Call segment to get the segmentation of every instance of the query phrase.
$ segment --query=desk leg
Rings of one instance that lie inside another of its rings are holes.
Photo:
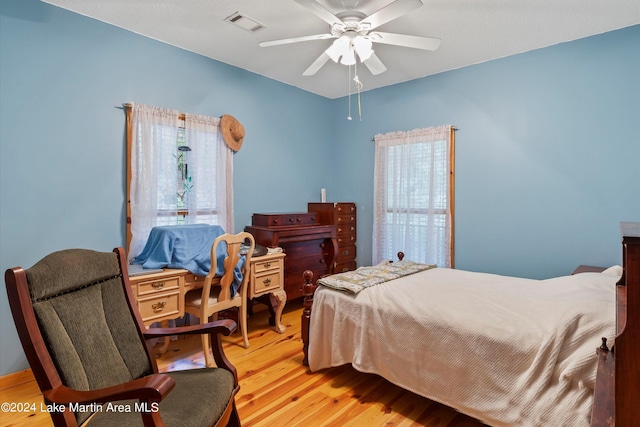
[[[271,305],[276,307],[275,320],[275,330],[279,333],[283,334],[286,330],[286,328],[281,322],[282,313],[287,300],[286,291],[279,289],[270,294]]]

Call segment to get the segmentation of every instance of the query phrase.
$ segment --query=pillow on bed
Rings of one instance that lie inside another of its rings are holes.
[[[616,276],[622,276],[623,270],[622,266],[616,265],[603,270],[601,274],[604,274]]]

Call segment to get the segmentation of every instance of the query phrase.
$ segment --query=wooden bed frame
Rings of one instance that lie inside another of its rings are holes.
[[[604,337],[600,348],[594,341],[594,347],[599,359],[598,364],[591,423],[592,427],[608,427],[617,425],[621,427],[637,425],[639,417],[638,402],[640,402],[640,222],[623,222],[620,226],[623,253],[622,257],[623,273],[616,287],[616,330],[615,345],[609,350]],[[303,275],[304,280],[303,291],[303,309],[301,323],[301,333],[303,344],[303,364],[308,366],[309,329],[314,293],[317,287],[312,281],[313,273],[307,270]],[[401,261],[404,255],[401,251],[397,256]]]

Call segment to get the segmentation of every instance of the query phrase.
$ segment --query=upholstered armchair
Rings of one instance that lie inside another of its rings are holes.
[[[50,413],[55,426],[197,426],[240,425],[234,398],[239,389],[236,370],[224,355],[220,334],[229,335],[236,329],[235,321],[225,320],[179,328],[146,329],[136,306],[129,283],[124,252],[121,247],[105,253],[81,249],[64,250],[50,254],[28,269],[14,268],[6,271],[5,278],[10,306],[21,342],[46,404],[57,409]],[[151,350],[145,340],[175,334],[209,334],[217,367],[159,373]]]

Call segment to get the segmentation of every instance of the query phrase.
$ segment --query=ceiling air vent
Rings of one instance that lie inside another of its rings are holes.
[[[225,20],[245,30],[254,33],[266,27],[255,20],[244,15],[239,12],[237,12],[232,15],[224,19]]]

